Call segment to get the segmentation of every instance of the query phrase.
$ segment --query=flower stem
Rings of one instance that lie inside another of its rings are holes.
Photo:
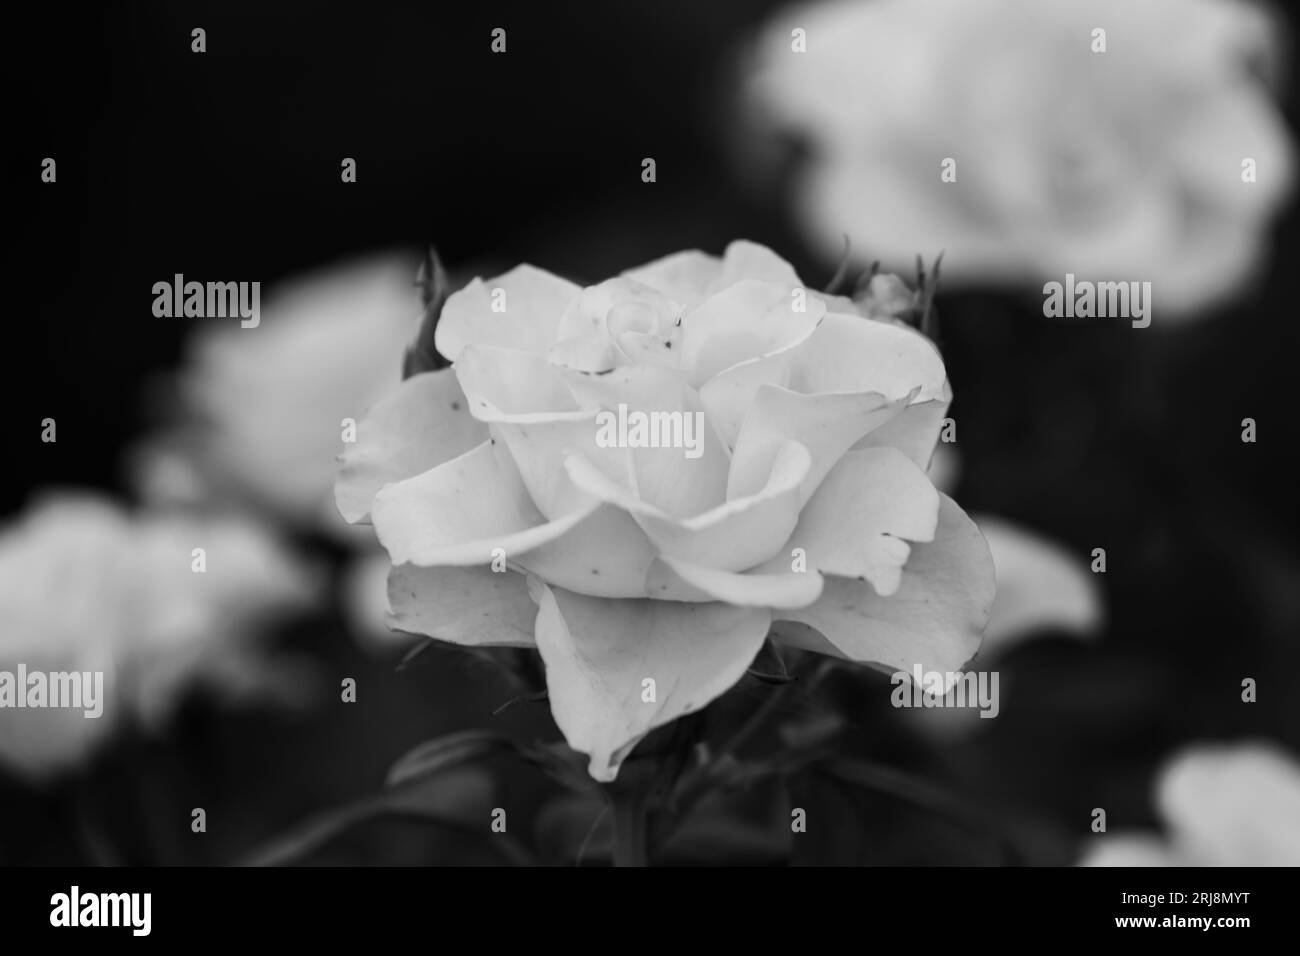
[[[644,788],[636,787],[625,788],[619,787],[610,792],[612,811],[613,833],[613,862],[616,867],[643,867],[647,865],[647,806],[648,794]]]
[[[766,722],[771,715],[797,690],[802,692],[805,696],[810,695],[830,673],[836,662],[831,658],[821,658],[811,673],[806,677],[797,677],[793,680],[776,688],[750,715],[743,725],[732,737],[719,747],[715,757],[734,753],[748,741]]]

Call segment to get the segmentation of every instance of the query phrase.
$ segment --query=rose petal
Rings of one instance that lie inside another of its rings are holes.
[[[375,498],[372,516],[378,538],[388,551],[394,564],[443,565],[465,566],[491,563],[495,549],[503,549],[508,561],[562,535],[596,510],[596,502],[549,523],[534,505],[507,454],[497,453],[488,441],[463,455],[410,479],[386,486]]]
[[[803,548],[809,568],[843,577],[862,578],[869,582],[880,596],[889,596],[897,591],[912,548],[908,543],[933,541],[938,523],[940,496],[923,472],[897,449],[879,448],[849,452],[831,471],[803,510],[786,548]],[[777,560],[786,565],[788,559],[782,556]]]
[[[771,385],[762,385],[757,391],[736,439],[727,482],[726,496],[729,500],[752,495],[770,473],[774,458],[784,442],[795,439],[806,446],[811,456],[811,464],[800,491],[801,503],[809,500],[828,472],[855,443],[872,431],[892,420],[908,402],[907,397],[894,402],[875,392],[809,395]]]
[[[946,372],[940,355],[930,340],[911,329],[891,322],[876,321],[859,316],[831,312],[827,315],[793,356],[790,389],[807,394],[875,391],[897,400],[919,389],[913,401],[922,402],[942,398],[946,383]]]
[[[698,387],[722,371],[740,363],[783,352],[807,342],[826,313],[825,301],[801,286],[755,280],[742,280],[711,297],[685,316],[683,324],[683,367],[688,370],[691,385]]]
[[[596,431],[595,413],[591,412],[582,417],[567,417],[536,423],[501,423],[492,425],[492,433],[498,442],[513,459],[529,493],[540,512],[550,520],[561,517],[586,504],[586,495],[573,485],[563,466],[565,459],[574,454],[582,454],[608,479],[629,493],[632,486],[630,453],[627,449],[597,447],[593,438]]]
[[[743,279],[758,279],[783,283],[790,287],[803,284],[790,264],[766,247],[746,240],[737,240],[729,244],[722,258],[691,250],[673,254],[623,273],[627,277],[655,288],[690,309],[698,305],[710,296]]]
[[[994,598],[994,571],[988,548],[975,525],[950,498],[941,495],[938,525],[933,542],[914,545],[897,592],[888,598],[878,595],[869,583],[827,575],[822,599],[806,609],[780,612],[778,620],[799,623],[815,629],[846,658],[881,666],[885,669],[911,672],[918,663],[925,671],[956,672],[976,653]]]
[[[616,277],[582,290],[568,305],[557,327],[556,341],[574,338],[616,339],[625,332],[659,333],[665,334],[679,325],[684,307],[658,290],[628,277]]]
[[[529,584],[538,608],[535,636],[545,667],[552,714],[571,747],[589,755],[589,773],[599,781],[615,780],[621,763],[646,733],[683,715],[699,710],[734,685],[750,665],[766,637],[771,615],[766,610],[732,607],[721,604],[678,603],[661,601],[611,601],[574,595],[531,578]],[[654,700],[646,700],[653,685]]]
[[[727,453],[708,424],[697,393],[685,383],[684,376],[676,370],[652,366],[624,366],[603,375],[568,374],[569,385],[580,405],[600,407],[609,423],[593,433],[585,450],[575,445],[572,449],[598,465],[604,474],[652,510],[679,518],[703,513],[723,501],[729,465]],[[614,443],[625,438],[616,434],[621,406],[625,407],[630,429],[633,415],[646,417],[653,428],[655,413],[681,416],[679,420],[670,418],[670,439],[684,446],[688,437],[695,448],[666,446],[617,448]],[[629,462],[630,474],[620,475],[617,470],[619,461]],[[610,447],[597,445],[598,437]]]
[[[803,608],[813,603],[822,595],[823,577],[814,570],[799,572],[788,569],[784,571],[738,573],[719,570],[661,556],[652,565],[646,578],[646,592],[654,599],[677,601],[718,601],[735,606],[774,608]],[[789,565],[793,559],[781,558]]]
[[[338,510],[349,523],[367,520],[373,498],[384,485],[417,475],[468,451],[486,439],[488,430],[470,415],[467,401],[455,376],[449,368],[416,375],[402,382],[397,390],[371,409],[357,426],[357,442],[345,447],[335,485],[335,496]]]
[[[729,452],[734,451],[744,419],[760,387],[764,385],[788,386],[790,374],[790,359],[788,351],[741,363],[721,372],[699,388],[700,399],[710,423]]]
[[[952,397],[950,386],[945,382],[940,397],[927,401],[918,400],[904,407],[889,421],[870,432],[855,445],[855,449],[879,447],[890,447],[898,449],[921,468],[928,469],[934,453]]]
[[[585,503],[561,470],[564,456],[576,452],[586,454],[614,480],[626,474],[626,457],[596,447],[595,410],[580,408],[567,385],[564,372],[534,353],[496,347],[466,346],[455,368],[475,417],[491,425],[491,433],[511,455],[534,504],[548,520],[570,514]]]
[[[749,240],[736,240],[728,244],[724,252],[721,274],[715,278],[713,287],[708,291],[712,294],[736,282],[746,279],[756,279],[781,283],[790,286],[802,285],[801,280],[791,264],[767,247]]]
[[[375,531],[395,564],[466,566],[498,564],[534,572],[551,583],[596,596],[644,597],[644,579],[655,554],[644,534],[624,511],[583,495],[576,509],[549,521],[536,509],[509,455],[499,447],[486,442],[465,455],[414,478],[389,486],[375,499]]]
[[[565,460],[566,471],[576,487],[596,499],[615,504],[629,512],[662,554],[698,565],[726,571],[741,571],[770,559],[787,539],[797,523],[802,483],[810,466],[809,451],[797,442],[787,441],[777,451],[765,484],[756,494],[733,499],[689,519],[679,519],[634,496],[605,478],[592,464],[576,454]]]
[[[615,598],[641,598],[646,596],[646,577],[657,553],[645,533],[627,512],[613,505],[602,505],[592,511],[561,535],[513,558],[518,566],[537,575],[548,583],[588,596]]]
[[[388,600],[391,611],[386,617],[387,626],[395,630],[469,646],[532,646],[536,608],[529,594],[524,576],[512,571],[494,572],[486,568],[426,567],[404,564],[391,567],[388,576]]]
[[[593,373],[604,373],[616,368],[620,363],[618,348],[615,343],[606,336],[600,335],[585,336],[581,335],[561,339],[547,351],[547,360],[555,366],[576,372]]]
[[[471,414],[485,422],[545,420],[559,414],[580,411],[559,369],[549,363],[543,355],[518,349],[495,346],[470,345],[464,348],[453,369],[469,401]]]
[[[455,362],[464,348],[470,345],[491,345],[543,353],[555,342],[559,321],[570,301],[582,291],[580,287],[543,270],[524,264],[487,282],[477,278],[450,296],[444,304],[435,332],[435,347],[448,360]],[[494,290],[504,292],[504,311],[492,311]]]
[[[624,271],[623,276],[653,288],[691,309],[708,297],[712,283],[722,272],[722,260],[718,257],[696,250],[687,250],[669,255],[636,268]]]
[[[622,354],[628,364],[643,366],[661,366],[674,369],[680,368],[683,364],[681,345],[682,338],[680,329],[676,329],[666,336],[655,333],[627,332],[620,334],[616,339],[617,350]]]

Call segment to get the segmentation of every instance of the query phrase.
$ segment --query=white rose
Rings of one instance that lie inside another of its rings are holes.
[[[38,504],[0,533],[0,669],[14,675],[20,663],[28,672],[103,672],[102,715],[87,718],[82,709],[0,708],[0,760],[27,775],[40,776],[78,762],[122,720],[155,721],[165,717],[180,691],[193,681],[236,681],[235,692],[256,681],[254,649],[247,643],[256,626],[272,615],[305,603],[312,583],[284,553],[252,524],[226,519],[187,519],[155,514],[133,517],[97,494],[63,494]],[[195,573],[193,549],[203,547],[206,571]]]
[[[1273,744],[1251,743],[1231,745],[1201,745],[1188,748],[1169,761],[1158,776],[1156,806],[1167,830],[1165,836],[1121,832],[1095,835],[1089,842],[1081,866],[1300,866],[1300,764]]]
[[[341,513],[353,522],[369,516],[394,565],[389,581],[392,627],[463,644],[537,646],[545,666],[552,714],[572,747],[589,755],[591,775],[609,781],[638,740],[653,728],[705,706],[739,680],[767,637],[893,670],[957,671],[974,655],[993,600],[993,574],[987,548],[972,522],[924,474],[951,396],[942,360],[930,341],[908,327],[844,311],[847,300],[824,298],[806,289],[789,264],[764,247],[737,241],[720,258],[693,251],[673,255],[586,289],[529,266],[470,284],[446,300],[434,343],[454,367],[413,376],[362,421],[357,444],[345,452],[336,491]],[[701,421],[694,448],[602,440],[614,411],[680,416],[680,423]]]
[[[1261,260],[1268,217],[1291,191],[1294,147],[1257,73],[1273,52],[1278,29],[1263,7],[1238,0],[831,0],[787,10],[762,34],[745,88],[758,128],[804,137],[811,154],[795,204],[807,233],[826,256],[837,259],[849,234],[859,255],[905,270],[918,250],[928,256],[944,251],[944,282],[954,285],[1042,284],[1072,274],[1093,281],[1147,281],[1163,315],[1185,314],[1235,293]],[[791,30],[806,30],[806,53],[792,52]],[[1105,29],[1106,52],[1093,52],[1095,28]],[[955,160],[955,182],[940,179],[944,160]],[[1242,182],[1245,159],[1253,160],[1256,182]]]

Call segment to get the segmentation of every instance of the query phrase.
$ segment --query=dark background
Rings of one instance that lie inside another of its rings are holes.
[[[4,408],[10,425],[0,509],[7,516],[45,486],[97,486],[124,494],[119,453],[160,415],[141,396],[149,376],[175,366],[191,320],[153,318],[151,285],[174,274],[264,282],[355,253],[434,241],[448,264],[523,261],[591,280],[685,246],[717,252],[733,237],[761,240],[789,258],[812,285],[830,276],[799,244],[779,192],[744,191],[727,158],[726,103],[717,95],[736,46],[776,4],[749,0],[529,3],[480,4],[154,3],[25,7],[10,32],[13,189],[27,221],[11,224],[11,287],[20,290],[5,327]],[[940,295],[942,344],[957,397],[963,508],[1005,514],[1085,553],[1105,546],[1110,625],[1095,644],[1044,637],[1003,660],[1004,714],[972,739],[948,747],[925,742],[860,682],[833,685],[857,722],[853,747],[944,781],[1022,837],[1031,862],[1070,863],[1095,805],[1109,808],[1112,827],[1153,823],[1149,783],[1160,758],[1183,740],[1268,735],[1300,750],[1300,512],[1296,506],[1298,420],[1293,393],[1300,348],[1292,280],[1300,221],[1292,208],[1279,225],[1266,278],[1231,308],[1192,326],[1046,323],[1034,304],[992,295]],[[284,638],[370,688],[352,711],[324,702],[315,714],[230,713],[197,699],[164,740],[121,742],[90,775],[98,811],[127,861],[225,863],[309,811],[376,788],[385,766],[412,744],[442,730],[490,723],[487,712],[510,693],[496,676],[453,650],[432,652],[401,673],[356,651],[331,608]],[[868,862],[986,862],[985,848],[922,815],[866,804]],[[42,794],[0,779],[0,807],[33,822],[0,838],[0,860],[77,862],[87,852],[60,822],[68,789]],[[407,830],[350,838],[328,861],[370,862],[375,845],[420,860],[420,846]],[[209,808],[209,840],[151,835],[140,820],[164,817],[198,804]],[[543,704],[494,719],[515,733],[554,733]],[[57,185],[39,182],[42,157],[58,159]],[[508,54],[490,54],[490,30],[507,28]],[[1240,703],[1240,680],[1258,679],[1259,703]],[[39,442],[42,418],[58,420],[58,444]],[[358,160],[358,183],[340,183],[341,158]],[[1257,419],[1258,443],[1240,443],[1240,420]],[[190,53],[190,29],[207,29],[207,53]],[[658,182],[641,183],[640,160],[656,158]],[[1296,129],[1295,95],[1283,104]]]

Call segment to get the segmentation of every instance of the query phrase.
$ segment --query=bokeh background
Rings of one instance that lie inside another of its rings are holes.
[[[781,187],[757,189],[739,172],[727,93],[741,43],[778,7],[770,1],[501,3],[484,4],[118,3],[76,10],[24,7],[13,41],[25,68],[10,102],[19,119],[9,184],[26,219],[13,227],[3,406],[9,429],[0,510],[7,522],[49,488],[92,488],[132,501],[129,449],[169,419],[165,387],[202,320],[154,318],[150,286],[179,272],[198,279],[261,280],[264,299],[275,282],[358,256],[436,246],[453,274],[525,262],[591,281],[686,246],[716,251],[744,236],[779,250],[816,286],[834,270],[805,247]],[[849,716],[852,749],[937,782],[1014,838],[1021,863],[1072,864],[1098,805],[1127,827],[1157,829],[1152,783],[1165,756],[1185,742],[1265,737],[1300,752],[1300,520],[1294,379],[1300,351],[1293,286],[1300,222],[1293,207],[1276,224],[1263,277],[1234,302],[1196,323],[1137,331],[1117,322],[1052,323],[1012,294],[940,292],[941,343],[954,387],[962,468],[955,496],[967,510],[1005,515],[1082,555],[1106,547],[1106,626],[1089,641],[1045,631],[1002,657],[1003,713],[962,734],[937,733],[889,706],[886,676],[831,680],[825,691]],[[390,763],[420,740],[454,729],[491,726],[521,737],[557,737],[544,703],[490,713],[518,692],[492,666],[453,648],[428,650],[398,670],[399,649],[376,650],[358,637],[341,597],[348,548],[311,527],[289,527],[289,545],[331,574],[323,598],[274,632],[276,647],[302,662],[303,702],[235,705],[202,690],[190,693],[158,732],[120,734],[77,771],[35,784],[0,768],[0,863],[235,863],[311,813],[375,791]],[[855,858],[871,863],[990,863],[1004,859],[985,837],[924,810],[881,797],[842,808],[862,831]],[[316,863],[494,862],[479,840],[391,820],[357,827],[307,858]],[[505,765],[464,787],[485,787],[536,831],[549,782]],[[38,181],[42,156],[58,158],[57,186]],[[358,703],[339,703],[340,678],[358,679]],[[491,56],[489,32],[507,28],[508,54]],[[339,183],[341,158],[357,158],[358,183]],[[208,833],[190,834],[190,808],[207,809]],[[190,29],[207,29],[207,54],[190,53]],[[39,421],[57,419],[58,443],[39,442]],[[1259,680],[1258,703],[1240,702],[1242,678]],[[1259,421],[1256,444],[1240,442],[1242,418]],[[641,182],[641,158],[657,159],[657,183]],[[1293,89],[1280,104],[1293,131],[1297,120]],[[759,684],[736,692],[752,702],[767,690]],[[1285,8],[1282,23],[1294,38],[1296,11]]]

